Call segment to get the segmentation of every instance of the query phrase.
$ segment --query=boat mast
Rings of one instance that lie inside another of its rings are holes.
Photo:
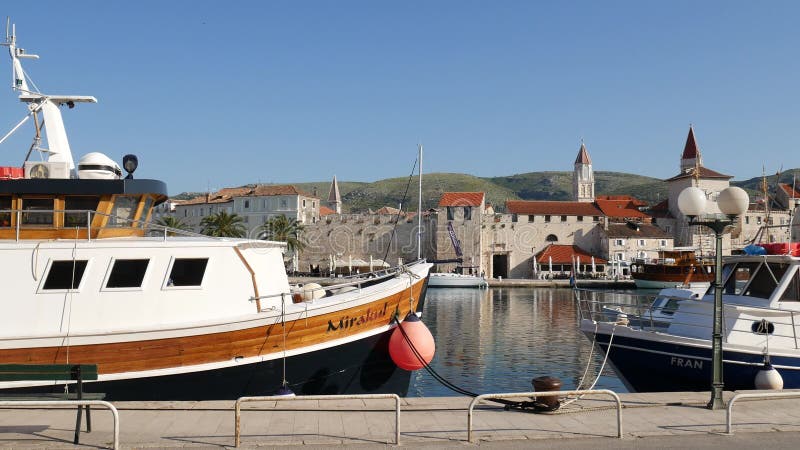
[[[422,223],[422,158],[422,154],[423,148],[422,143],[418,144],[419,174],[419,188],[418,211],[418,231],[417,236],[418,240],[417,253],[417,260],[421,260],[421,245]]]

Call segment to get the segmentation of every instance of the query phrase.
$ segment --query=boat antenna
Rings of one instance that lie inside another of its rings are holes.
[[[422,250],[421,246],[422,224],[422,158],[423,146],[420,142],[418,145],[418,155],[419,165],[418,169],[419,179],[419,188],[418,211],[418,221],[417,244],[417,260],[421,260],[421,256]]]

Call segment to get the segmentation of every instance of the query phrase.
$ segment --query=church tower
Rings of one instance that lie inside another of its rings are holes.
[[[700,151],[696,141],[692,125],[691,124],[683,152],[681,157],[680,168],[681,173],[686,173],[698,167],[702,167],[703,165]]]
[[[573,197],[575,201],[582,202],[593,202],[595,199],[595,193],[594,178],[591,160],[583,142],[582,142],[576,159],[574,164],[573,181]]]
[[[335,175],[334,175],[327,201],[329,207],[334,210],[336,214],[341,214],[341,210],[342,204],[338,185],[337,180]]]

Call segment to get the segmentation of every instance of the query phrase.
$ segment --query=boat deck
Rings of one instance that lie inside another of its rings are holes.
[[[732,445],[733,439],[750,439],[747,433],[800,432],[800,404],[796,398],[737,402],[733,414],[734,436],[721,436],[726,430],[726,410],[711,411],[703,408],[709,397],[709,392],[621,394],[623,440],[617,440],[614,403],[606,397],[586,397],[554,413],[540,414],[518,411],[505,411],[499,406],[484,403],[474,413],[474,437],[480,447],[513,448],[535,439],[550,447],[576,448],[580,447],[629,448],[679,440],[689,447],[712,441]],[[326,401],[297,400],[288,402],[247,403],[242,409],[241,444],[243,448],[347,445],[362,448],[385,448],[394,441],[394,400],[348,400]],[[123,448],[234,447],[234,401],[204,401],[199,402],[114,402],[120,413],[120,441]],[[467,409],[470,399],[465,397],[402,398],[400,422],[401,447],[461,447],[467,445]],[[71,448],[75,422],[75,410],[3,409],[0,413],[0,448]],[[81,433],[81,444],[88,447],[109,447],[113,434],[111,413],[99,408],[92,412],[92,433]],[[761,434],[763,439],[777,435],[788,439],[796,433]],[[734,394],[725,392],[726,401]]]

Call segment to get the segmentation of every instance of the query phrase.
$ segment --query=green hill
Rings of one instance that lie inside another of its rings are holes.
[[[471,175],[450,173],[439,173],[423,174],[423,209],[436,207],[443,192],[486,192],[486,201],[494,205],[496,210],[503,212],[506,200],[570,200],[572,196],[572,172],[533,172],[501,177],[476,177]],[[417,210],[418,177],[413,177],[410,181],[406,177],[385,179],[370,183],[364,182],[338,182],[345,212],[362,212],[388,206],[396,208],[403,202],[403,210]],[[624,173],[603,171],[594,173],[596,195],[630,195],[653,205],[667,198],[667,185],[662,179]],[[298,189],[316,195],[325,203],[330,189],[330,181],[293,183]],[[752,197],[761,191],[761,176],[731,184],[745,188]],[[800,169],[792,169],[781,172],[780,182],[792,185],[795,174],[800,174]],[[770,191],[774,191],[776,184],[776,174],[766,177]],[[189,198],[195,194],[184,193],[172,198]]]

